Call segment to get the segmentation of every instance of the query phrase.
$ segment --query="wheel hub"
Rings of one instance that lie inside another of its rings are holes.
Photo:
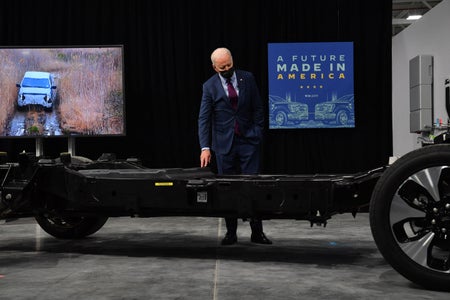
[[[436,237],[442,240],[448,240],[450,232],[450,203],[446,201],[439,201],[437,202],[433,202],[427,210],[427,214],[426,218],[429,222],[431,226],[431,230],[435,233]]]

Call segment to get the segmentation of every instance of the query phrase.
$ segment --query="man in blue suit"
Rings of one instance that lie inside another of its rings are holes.
[[[203,92],[198,121],[198,131],[201,150],[200,161],[201,167],[205,167],[211,162],[211,150],[215,153],[218,175],[241,174],[255,174],[259,173],[260,151],[260,145],[262,140],[264,123],[263,108],[258,88],[252,73],[241,70],[235,70],[231,53],[227,48],[217,48],[211,55],[212,66],[216,73],[203,84]],[[252,230],[251,241],[255,243],[266,244],[272,243],[264,234],[261,219],[251,219],[250,224]],[[227,233],[222,241],[222,245],[230,245],[237,242],[237,218],[225,218]]]

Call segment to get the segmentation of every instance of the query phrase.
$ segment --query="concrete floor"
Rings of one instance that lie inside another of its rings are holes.
[[[334,216],[325,227],[310,227],[309,222],[289,220],[270,220],[264,222],[266,235],[274,241],[274,245],[256,245],[249,242],[250,231],[248,223],[239,223],[238,244],[230,246],[219,246],[224,232],[224,221],[217,218],[174,217],[139,219],[125,218],[111,218],[101,230],[89,238],[81,240],[58,240],[46,234],[30,219],[24,219],[0,225],[0,299],[247,299],[444,299],[449,299],[449,293],[429,291],[411,283],[396,272],[382,258],[375,245],[369,229],[368,214],[358,214],[355,219],[349,214]]]

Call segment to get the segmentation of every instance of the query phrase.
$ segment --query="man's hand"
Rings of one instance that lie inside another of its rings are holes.
[[[204,149],[206,150],[202,150],[200,157],[200,165],[202,168],[208,166],[209,162],[210,164],[211,156],[211,151],[208,149]]]

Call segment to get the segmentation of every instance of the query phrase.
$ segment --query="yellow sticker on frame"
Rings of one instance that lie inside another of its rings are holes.
[[[155,182],[155,186],[173,186],[173,182]]]

